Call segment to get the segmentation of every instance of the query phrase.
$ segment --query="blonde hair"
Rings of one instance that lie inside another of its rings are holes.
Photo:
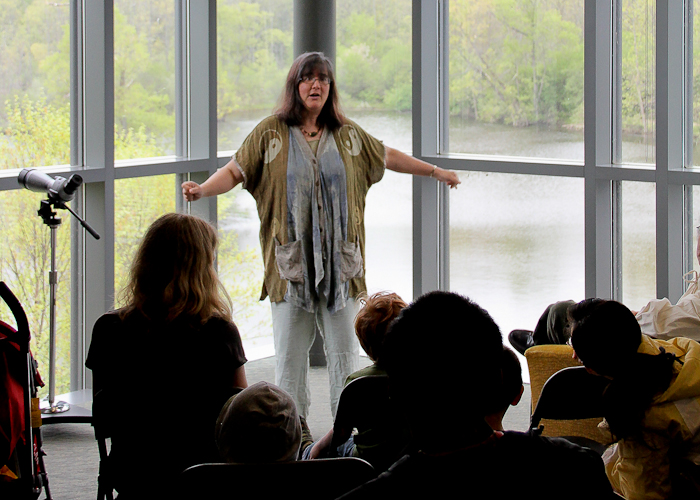
[[[136,253],[130,272],[129,281],[121,295],[125,307],[120,311],[123,318],[137,311],[149,319],[163,320],[167,322],[183,317],[203,323],[215,315],[231,322],[232,303],[218,277],[214,265],[218,240],[215,229],[207,222],[197,217],[185,214],[169,213],[158,218],[148,229]]]
[[[369,297],[361,297],[360,302],[364,304],[355,318],[355,328],[358,339],[362,347],[370,358],[375,362],[380,360],[385,337],[391,323],[407,305],[396,293],[384,291],[376,293]]]

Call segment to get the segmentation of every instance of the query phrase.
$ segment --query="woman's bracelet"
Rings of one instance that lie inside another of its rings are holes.
[[[433,176],[437,168],[438,168],[437,165],[433,165],[433,168],[429,176],[431,178],[433,178]]]

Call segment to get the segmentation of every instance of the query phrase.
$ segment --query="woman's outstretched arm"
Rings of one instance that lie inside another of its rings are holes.
[[[452,188],[456,188],[461,182],[455,172],[450,170],[446,170],[413,157],[405,154],[395,149],[387,147],[386,163],[386,167],[391,170],[396,172],[428,177],[432,177],[441,182],[444,182]]]

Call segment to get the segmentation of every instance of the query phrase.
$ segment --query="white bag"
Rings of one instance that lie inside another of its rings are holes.
[[[700,295],[698,283],[698,274],[695,270],[684,275],[684,281],[689,284],[687,290],[674,306],[667,298],[652,300],[637,313],[636,317],[644,334],[663,340],[667,340],[677,337],[686,337],[700,342]]]

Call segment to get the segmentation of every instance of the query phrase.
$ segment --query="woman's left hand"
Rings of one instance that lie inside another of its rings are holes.
[[[461,182],[456,172],[451,170],[447,170],[437,167],[434,171],[432,177],[441,182],[443,182],[451,188],[456,188]]]

